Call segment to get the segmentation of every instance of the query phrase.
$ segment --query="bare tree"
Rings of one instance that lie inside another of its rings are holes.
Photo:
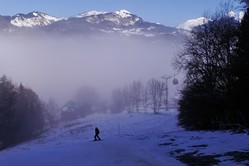
[[[51,125],[52,125],[59,121],[60,119],[60,113],[58,105],[55,100],[54,101],[51,97],[46,105],[46,109],[47,115],[46,115],[48,120],[50,124]]]
[[[142,99],[143,85],[141,81],[132,81],[134,82],[130,85],[130,89],[131,93],[130,91],[132,98],[132,103],[133,103],[137,113],[139,112],[139,108],[141,104]]]
[[[149,102],[149,96],[148,89],[144,87],[143,93],[142,95],[142,99],[141,103],[142,101],[142,105],[143,107],[145,112],[147,113],[148,108],[150,103]]]
[[[125,107],[129,114],[130,113],[134,112],[134,105],[133,103],[131,91],[129,86],[125,86],[127,87],[124,87],[123,92]]]
[[[152,79],[147,82],[147,88],[149,96],[151,103],[152,108],[155,114],[158,114],[160,109],[161,109],[161,107],[163,100],[163,94],[165,87],[165,83],[161,81],[153,79]]]
[[[125,101],[124,96],[122,90],[118,89],[114,89],[116,90],[113,90],[112,95],[111,112],[114,113],[119,113],[124,111],[125,107]]]
[[[237,40],[238,40],[237,34],[239,23],[227,14],[232,10],[233,6],[229,3],[225,4],[221,4],[220,9],[211,17],[209,22],[192,30],[191,34],[187,39],[184,46],[184,50],[177,56],[176,64],[177,68],[186,71],[185,87],[182,91],[182,95],[179,102],[180,108],[180,115],[179,113],[180,124],[184,125],[186,128],[195,129],[209,129],[217,125],[225,116],[229,114],[228,107],[229,102],[228,97],[231,93],[233,87],[232,85],[235,78],[231,74],[232,60],[235,54]]]

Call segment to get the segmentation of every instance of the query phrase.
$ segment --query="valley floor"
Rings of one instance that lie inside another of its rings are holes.
[[[158,115],[150,114],[113,114],[93,115],[83,119],[63,123],[43,135],[38,139],[0,152],[0,160],[1,166],[17,166],[21,165],[30,166],[83,166],[95,166],[99,165],[110,166],[142,166],[203,165],[249,165],[249,135],[245,134],[235,134],[227,131],[213,132],[194,132],[186,131],[176,125],[176,120],[177,112],[173,110],[169,112]],[[100,137],[104,140],[95,142],[93,140],[95,126],[100,129]]]

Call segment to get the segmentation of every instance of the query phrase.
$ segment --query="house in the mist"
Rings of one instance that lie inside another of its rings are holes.
[[[66,103],[61,109],[61,120],[64,121],[72,120],[85,117],[87,115],[91,112],[91,108],[89,104],[85,103],[83,104],[79,104],[73,101],[70,101]]]

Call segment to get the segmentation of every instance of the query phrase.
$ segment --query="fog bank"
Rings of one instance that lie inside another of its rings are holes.
[[[94,87],[105,97],[109,97],[112,90],[118,87],[122,87],[134,80],[146,81],[152,78],[160,78],[162,75],[175,73],[172,66],[172,59],[176,52],[176,47],[174,44],[162,43],[155,43],[148,41],[143,41],[127,39],[121,39],[121,37],[115,37],[106,39],[102,38],[73,38],[73,40],[65,37],[51,37],[13,38],[1,37],[0,42],[0,75],[6,74],[15,82],[22,82],[22,84],[31,88],[44,100],[53,98],[61,104],[72,98],[78,88],[86,85]]]

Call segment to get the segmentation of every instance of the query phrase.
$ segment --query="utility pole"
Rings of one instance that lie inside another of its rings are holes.
[[[172,79],[172,76],[162,76],[162,79],[165,79],[166,84],[165,91],[166,98],[165,103],[165,110],[168,111],[169,109],[168,96],[169,95],[168,92],[168,81],[171,77]]]
[[[120,123],[118,121],[118,133],[120,139]]]

